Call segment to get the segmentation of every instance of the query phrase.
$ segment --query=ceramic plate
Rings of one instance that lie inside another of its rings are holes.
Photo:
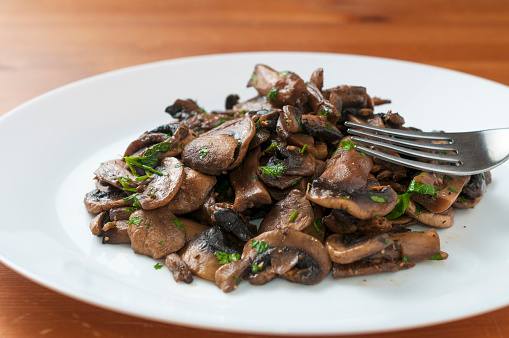
[[[493,170],[493,180],[483,201],[472,210],[458,210],[453,228],[439,231],[443,250],[449,253],[449,260],[424,262],[409,270],[341,280],[328,279],[315,286],[295,285],[280,279],[263,286],[252,286],[244,281],[234,293],[224,294],[212,283],[197,279],[190,285],[175,283],[168,269],[154,270],[155,260],[134,254],[128,245],[104,245],[89,232],[90,217],[82,203],[85,193],[93,189],[93,172],[101,162],[117,157],[138,134],[171,120],[163,110],[177,98],[192,98],[208,110],[223,109],[226,95],[236,92],[244,100],[256,95],[254,89],[245,87],[256,63],[263,63],[279,70],[293,70],[306,80],[315,68],[322,67],[325,72],[325,87],[345,84],[366,86],[370,95],[393,100],[391,104],[377,107],[377,112],[396,111],[406,118],[406,125],[429,130],[462,131],[509,126],[509,115],[502,112],[509,90],[506,86],[458,72],[408,62],[360,56],[310,53],[248,53],[194,57],[147,64],[99,75],[62,87],[23,104],[0,119],[0,142],[2,149],[0,204],[0,259],[14,270],[47,287],[82,301],[115,311],[163,322],[226,331],[287,334],[344,334],[374,332],[411,328],[456,320],[509,305],[509,230],[506,217],[509,164]]]

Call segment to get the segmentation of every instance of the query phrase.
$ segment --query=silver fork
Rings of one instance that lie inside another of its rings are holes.
[[[424,162],[392,155],[359,145],[355,145],[355,149],[359,151],[381,159],[407,167],[445,174],[458,175],[472,175],[482,173],[497,167],[509,159],[509,128],[494,129],[471,132],[450,133],[438,132],[421,132],[377,127],[369,125],[350,122],[345,122],[348,134],[355,135],[351,139],[353,143],[358,143],[368,146],[386,149],[417,159],[434,161],[438,164]]]

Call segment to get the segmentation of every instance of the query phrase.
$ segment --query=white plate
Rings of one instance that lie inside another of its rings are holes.
[[[317,286],[296,285],[280,280],[256,287],[244,282],[232,294],[224,294],[212,283],[196,279],[191,285],[176,284],[167,269],[155,270],[153,259],[133,253],[128,246],[103,245],[88,230],[89,217],[82,203],[84,194],[93,188],[93,171],[101,162],[119,156],[130,141],[146,130],[167,122],[170,118],[163,110],[177,98],[192,98],[208,110],[223,108],[225,96],[236,92],[244,99],[254,96],[255,90],[245,86],[256,63],[265,63],[279,70],[294,70],[306,80],[315,68],[324,67],[326,87],[342,84],[365,85],[371,95],[394,100],[391,105],[377,107],[378,113],[391,109],[402,114],[409,125],[429,130],[438,129],[457,131],[509,126],[509,115],[501,113],[509,95],[509,87],[458,72],[407,62],[360,56],[308,53],[249,53],[195,57],[147,64],[99,75],[63,87],[36,98],[10,112],[0,120],[0,142],[2,149],[0,208],[0,257],[3,262],[25,276],[49,288],[86,302],[116,311],[163,322],[228,331],[289,334],[342,334],[405,329],[456,320],[509,305],[509,230],[507,219],[509,164],[493,171],[494,181],[482,203],[473,210],[458,211],[453,228],[439,231],[444,250],[451,255],[447,261],[422,263],[407,271],[340,280],[327,279]]]

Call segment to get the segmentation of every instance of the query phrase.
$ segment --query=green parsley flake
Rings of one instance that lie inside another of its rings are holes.
[[[381,196],[373,195],[369,198],[374,201],[379,203],[383,203],[387,202],[387,197],[385,196]]]
[[[262,265],[263,265],[262,263],[264,262],[260,263],[259,265],[253,264],[252,267],[252,271],[255,272],[259,272],[263,270]]]
[[[350,150],[354,149],[355,144],[349,139],[345,141],[341,141],[341,143],[339,147],[340,148],[346,151],[350,151]]]
[[[209,154],[209,149],[206,147],[202,147],[199,152],[200,154],[200,155],[199,159],[202,160],[205,155]]]
[[[453,192],[458,193],[459,192],[458,189],[454,188],[453,188],[449,186],[450,187],[447,187],[448,190]]]
[[[447,175],[443,175],[443,178],[447,180],[452,180],[453,178],[451,176]]]
[[[269,151],[277,147],[278,144],[276,142],[272,142],[265,150],[265,151]]]
[[[181,167],[184,165],[181,163],[177,163],[179,164],[175,164],[174,167],[177,168]]]
[[[326,128],[332,131],[334,131],[334,129],[332,125],[328,124],[324,125],[326,126]]]
[[[307,149],[307,144],[303,144],[305,145],[303,146],[300,153],[303,154],[304,154],[306,147]]]
[[[235,275],[231,275],[231,277],[239,282],[241,281],[241,279]]]
[[[322,116],[326,116],[327,117],[330,110],[330,108],[322,108],[321,110],[321,114]]]
[[[163,266],[162,264],[158,263],[157,262],[155,266],[154,264],[154,269],[157,270],[161,269]]]
[[[279,87],[274,87],[274,88],[270,90],[267,96],[269,100],[269,101],[274,102],[276,99],[277,94],[279,89]]]
[[[277,164],[272,166],[259,166],[258,169],[262,171],[264,174],[275,177],[278,176],[283,173],[283,172],[286,168],[280,163]]]
[[[428,260],[443,260],[443,258],[441,254],[442,253],[439,253],[427,259]]]
[[[434,196],[436,195],[436,191],[433,185],[421,184],[415,180],[412,180],[407,190],[407,193],[414,193],[425,194]]]
[[[129,220],[128,225],[133,224],[136,226],[140,226],[139,225],[143,220],[143,219],[138,217],[134,217]]]
[[[294,221],[297,217],[298,215],[298,211],[294,210],[290,217],[289,217],[288,221],[290,222]]]
[[[176,218],[172,218],[172,220],[177,227],[183,230],[185,230],[185,228],[183,226],[181,221],[180,221]]]
[[[120,183],[125,191],[136,192],[136,189],[130,186],[130,181],[132,181],[133,180],[126,176],[121,176],[123,177],[117,177],[117,179]]]
[[[222,251],[216,251],[215,254],[217,260],[219,264],[226,264],[230,262],[237,261],[241,258],[241,254],[234,253],[230,254]]]
[[[265,251],[269,248],[269,244],[265,242],[261,241],[253,240],[251,243],[251,248],[256,248],[256,252],[259,254],[263,253]]]
[[[408,257],[409,256],[405,255],[402,260],[404,262],[408,261]]]
[[[284,76],[288,75],[290,71],[281,71],[280,74]]]
[[[315,229],[319,236],[321,236],[323,234],[323,230],[322,219],[320,218],[318,218],[313,221],[313,225]]]
[[[415,203],[416,207],[415,214],[415,216],[417,216],[421,213],[422,209],[422,205],[421,205],[417,203]]]
[[[404,214],[406,209],[408,208],[411,194],[406,193],[402,193],[404,194],[398,195],[398,199],[396,205],[392,211],[388,214],[385,217],[389,220],[393,220],[399,217]]]
[[[161,245],[163,244],[163,241],[159,241],[158,244]]]

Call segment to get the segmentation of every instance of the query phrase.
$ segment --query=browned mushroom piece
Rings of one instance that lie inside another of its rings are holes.
[[[200,114],[192,117],[184,121],[183,124],[192,131],[197,134],[202,134],[207,132],[213,129],[234,118],[234,115],[230,113],[211,113],[209,114]]]
[[[136,176],[132,173],[127,164],[123,159],[114,159],[102,163],[100,167],[94,171],[94,173],[100,182],[105,182],[119,189],[123,189],[123,185],[119,180],[119,177],[132,186],[131,187],[135,189],[139,184],[135,181]]]
[[[305,104],[308,98],[308,94],[306,86],[303,80],[294,74],[290,74],[286,76],[265,65],[258,64],[255,67],[252,77],[248,83],[248,87],[253,86],[258,91],[259,95],[266,96],[271,104],[276,107],[281,107],[284,105],[292,105]]]
[[[243,243],[244,243],[255,236],[256,227],[250,225],[247,219],[243,216],[236,210],[228,206],[221,206],[217,204],[213,211],[212,218],[215,224],[219,226],[223,230],[228,233],[230,233]]]
[[[233,243],[229,242],[225,235],[219,227],[212,227],[190,241],[179,251],[179,255],[193,273],[198,276],[207,280],[214,281],[216,272],[222,265],[219,260],[222,254],[227,256],[225,262],[232,258],[236,259],[235,254],[240,258],[240,252],[241,248],[237,247]]]
[[[483,173],[483,174],[472,175],[470,179],[461,192],[459,196],[454,203],[453,206],[461,209],[465,209],[472,208],[479,203],[482,199],[486,191],[488,182],[487,177],[488,175]]]
[[[325,278],[331,269],[331,262],[326,250],[319,240],[309,235],[288,229],[265,232],[246,243],[240,261],[230,263],[220,268],[216,273],[216,284],[225,292],[230,292],[234,290],[241,279],[253,280],[259,284],[263,281],[268,281],[275,277],[274,274],[292,282],[309,285],[317,284]],[[264,278],[256,277],[260,274],[264,274]],[[268,268],[270,272],[262,272]]]
[[[256,147],[255,149],[251,150],[241,165],[231,171],[229,177],[235,192],[235,197],[234,208],[240,212],[250,209],[254,207],[259,207],[266,204],[270,204],[272,200],[268,191],[264,184],[259,179],[257,175],[261,153],[260,147]]]
[[[307,85],[309,96],[308,102],[315,114],[320,116],[324,116],[328,122],[334,126],[338,122],[340,118],[340,114],[337,109],[336,106],[329,101],[325,99],[322,93],[318,87],[314,83],[310,82]]]
[[[323,87],[324,77],[324,72],[323,68],[318,68],[312,72],[310,79],[310,83],[313,83],[317,88],[317,89],[321,91]]]
[[[286,198],[276,203],[262,221],[258,230],[259,234],[277,229],[289,229],[297,231],[301,231],[307,228],[313,222],[314,218],[313,209],[310,203],[306,198],[305,194],[298,190],[292,190],[286,197]]]
[[[116,207],[118,208],[113,208],[109,210],[109,221],[128,220],[129,220],[132,211],[125,207]]]
[[[385,114],[381,114],[382,119],[386,126],[390,128],[394,128],[398,129],[402,127],[405,122],[404,118],[400,115],[398,113],[394,113],[390,110]]]
[[[93,234],[97,236],[102,236],[103,232],[102,228],[104,224],[108,221],[109,215],[107,211],[102,211],[104,212],[101,212],[92,219],[90,223],[90,229],[92,233]]]
[[[332,124],[328,121],[326,116],[322,115],[308,115],[306,114],[301,117],[302,128],[304,132],[314,137],[315,139],[324,141],[332,145],[337,145],[343,137],[342,133],[339,130],[336,126]]]
[[[438,228],[448,228],[452,226],[454,222],[454,211],[452,207],[450,207],[444,211],[437,213],[432,212],[423,207],[418,207],[413,201],[409,201],[409,205],[405,211],[405,214],[415,219],[424,224]]]
[[[328,237],[325,242],[325,246],[332,261],[341,264],[346,264],[354,262],[378,252],[393,244],[393,242],[386,233],[373,236],[346,235],[342,234],[333,234]]]
[[[131,142],[125,151],[124,155],[125,157],[136,156],[144,156],[145,152],[150,148],[158,147],[157,156],[159,158],[166,157],[179,152],[175,150],[177,147],[177,143],[188,135],[189,129],[179,123],[173,123],[160,126],[150,131],[145,132],[135,140]],[[160,150],[162,146],[164,146],[164,150]]]
[[[369,173],[373,164],[372,159],[354,150],[353,147],[348,148],[344,148],[340,145],[336,152],[327,162],[327,168],[324,172],[318,179],[314,180],[307,193],[307,197],[313,202],[328,208],[337,209],[344,209],[349,213],[357,218],[364,220],[372,218],[376,216],[385,216],[393,209],[397,202],[397,193],[389,186],[379,186],[375,184],[368,184]],[[348,142],[350,138],[346,138],[342,142]]]
[[[221,134],[219,135],[207,135],[201,136],[191,141],[184,149],[182,156],[182,160],[185,165],[204,174],[213,175],[219,175],[224,171],[234,162],[236,150],[239,142],[234,138],[228,135]]]
[[[143,209],[156,209],[168,204],[177,193],[179,190],[182,184],[184,176],[184,169],[182,163],[177,159],[173,157],[168,157],[161,160],[159,165],[155,167],[155,170],[163,174],[153,174],[150,182],[146,187],[144,191],[137,196],[139,202]]]
[[[192,283],[193,279],[192,273],[189,267],[182,259],[178,254],[174,253],[166,256],[164,262],[165,266],[169,269],[172,274],[174,279],[176,283],[182,281],[188,284]]]
[[[185,231],[186,242],[187,242],[193,239],[205,231],[209,230],[211,227],[207,225],[202,224],[186,218],[178,217],[179,226],[181,226]]]
[[[237,112],[246,111],[250,111],[269,110],[273,108],[271,104],[268,100],[267,96],[256,96],[252,98],[242,102],[237,103],[233,108],[233,110]]]
[[[425,231],[415,231],[403,233],[393,234],[389,236],[391,240],[395,242],[398,250],[400,251],[402,260],[416,262],[429,259],[438,260],[442,260],[447,258],[447,254],[443,253],[440,249],[440,243],[439,236],[435,229],[429,229]]]
[[[171,212],[177,215],[185,214],[199,209],[203,204],[208,195],[217,181],[215,177],[203,174],[188,167],[184,167],[184,177],[180,188],[176,194],[167,205]]]
[[[383,260],[377,263],[363,261],[359,261],[348,264],[342,264],[334,263],[332,267],[332,276],[334,279],[338,279],[350,277],[361,276],[384,272],[395,272],[408,269],[414,267],[416,263],[407,261],[406,262],[396,261],[387,261]]]
[[[111,221],[105,224],[103,231],[104,230],[102,244],[130,244],[130,238],[128,234],[129,222],[128,220],[120,220],[116,221]]]
[[[134,202],[131,200],[127,200],[127,195],[122,191],[117,189],[110,192],[106,192],[95,189],[85,195],[84,202],[87,212],[92,213],[98,213],[102,211],[106,211],[116,207],[125,207],[130,205]]]
[[[168,208],[160,208],[153,210],[137,210],[132,213],[129,222],[128,233],[131,243],[131,247],[135,253],[147,255],[155,259],[164,257],[180,249],[185,243],[185,230],[178,227],[176,222],[177,218],[170,212]]]
[[[165,109],[166,113],[170,114],[174,118],[182,121],[190,118],[197,115],[203,114],[203,112],[199,106],[193,101],[189,99],[185,100],[178,99],[172,104],[174,105],[169,106]]]
[[[358,115],[362,109],[371,109],[371,114],[373,105],[372,101],[367,94],[365,87],[357,86],[340,85],[336,87],[324,90],[322,92],[325,98],[327,99],[337,106],[338,105],[335,101],[340,100],[342,108],[340,112],[342,114],[351,114]],[[334,100],[330,97],[333,96]]]
[[[242,116],[232,120],[224,123],[203,135],[228,135],[234,138],[238,143],[238,148],[236,149],[234,162],[229,165],[227,169],[229,170],[233,169],[239,165],[244,159],[246,155],[249,145],[255,134],[256,129],[254,124],[252,120],[247,116]]]
[[[433,213],[440,213],[445,211],[450,208],[457,199],[463,188],[467,184],[470,179],[470,176],[447,176],[449,175],[440,176],[426,172],[423,172],[412,179],[420,184],[435,186],[436,195],[415,193],[412,196],[412,200],[420,204]]]
[[[329,215],[323,218],[325,224],[333,233],[343,234],[355,232],[362,234],[370,234],[385,233],[391,230],[392,226],[390,222],[383,216],[379,216],[366,220],[360,220],[350,215],[344,210],[333,209]]]

